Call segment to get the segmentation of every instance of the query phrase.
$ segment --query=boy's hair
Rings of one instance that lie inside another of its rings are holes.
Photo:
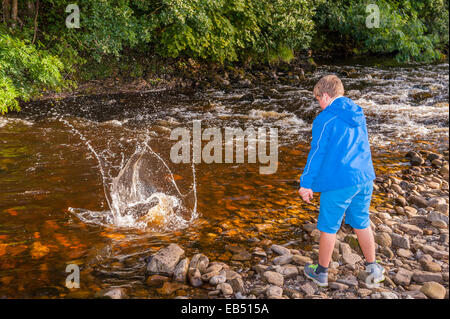
[[[321,78],[315,86],[313,90],[314,96],[317,97],[322,97],[324,93],[326,93],[332,98],[333,98],[339,95],[344,95],[344,87],[340,79],[335,75],[328,75],[326,76]]]

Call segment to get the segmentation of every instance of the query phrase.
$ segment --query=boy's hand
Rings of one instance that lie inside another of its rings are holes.
[[[299,194],[306,203],[310,204],[310,200],[314,199],[313,198],[313,193],[312,189],[309,189],[301,187],[299,190]]]

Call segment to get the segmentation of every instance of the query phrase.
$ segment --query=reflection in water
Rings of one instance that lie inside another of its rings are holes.
[[[344,74],[347,69],[355,68],[352,77],[342,77],[349,96],[362,106],[366,115],[377,176],[408,165],[403,153],[416,146],[437,150],[448,149],[448,64],[435,65],[407,67],[386,67],[333,65],[320,67],[317,73],[303,82],[290,85],[268,83],[249,88],[236,88],[228,91],[212,90],[204,92],[125,94],[106,96],[70,98],[57,101],[37,102],[24,105],[21,113],[0,117],[0,297],[63,297],[71,294],[64,286],[66,264],[75,263],[81,266],[81,287],[78,291],[79,296],[91,297],[102,288],[122,286],[130,287],[129,295],[133,297],[155,297],[155,291],[143,285],[145,263],[143,259],[167,243],[177,242],[185,248],[189,256],[197,252],[204,252],[213,260],[228,260],[223,246],[230,243],[248,246],[258,239],[270,239],[280,244],[291,242],[302,245],[300,225],[317,214],[318,196],[314,198],[314,206],[303,203],[296,193],[301,170],[305,163],[311,134],[311,124],[319,109],[311,95],[311,88],[322,75],[330,73]],[[178,127],[191,128],[193,120],[201,120],[204,127],[279,128],[279,165],[275,175],[259,175],[259,164],[238,163],[228,164],[174,164],[169,160],[170,148],[174,142],[169,139],[171,130]],[[387,199],[386,194],[376,194],[372,202],[373,207],[383,206]]]

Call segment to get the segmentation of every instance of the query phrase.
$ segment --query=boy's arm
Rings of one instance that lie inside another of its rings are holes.
[[[300,185],[302,188],[311,189],[315,178],[318,174],[322,164],[329,141],[329,137],[331,129],[331,122],[337,117],[335,116],[323,123],[317,124],[313,122],[312,135],[311,150],[310,150],[305,168],[300,178]]]

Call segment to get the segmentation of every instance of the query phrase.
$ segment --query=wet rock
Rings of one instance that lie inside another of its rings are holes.
[[[190,284],[194,287],[199,287],[203,284],[200,271],[196,268],[189,268],[188,273],[188,279]]]
[[[150,274],[164,274],[172,276],[176,265],[184,254],[184,250],[176,244],[171,244],[166,247],[159,250],[151,259],[147,266],[147,272]]]
[[[230,269],[225,269],[226,280],[228,281],[233,279],[236,278],[241,278],[241,275],[238,273]]]
[[[262,277],[264,281],[270,284],[282,287],[284,283],[284,276],[279,273],[272,271],[267,271],[265,272],[264,272]]]
[[[288,248],[278,245],[274,244],[271,246],[271,250],[276,253],[280,255],[291,255],[290,250]]]
[[[203,254],[199,253],[193,256],[189,265],[189,268],[199,269],[200,273],[205,273],[207,268],[209,264],[209,260],[208,257]]]
[[[230,258],[233,260],[240,261],[246,261],[251,260],[251,254],[247,251],[240,251],[240,252],[233,254],[234,255]]]
[[[161,295],[170,295],[174,293],[176,291],[182,289],[186,289],[189,287],[188,286],[179,282],[164,282],[163,286],[160,288],[156,289],[157,293]]]
[[[166,276],[156,275],[150,275],[146,280],[146,284],[151,287],[158,288],[163,287],[161,286],[165,283],[164,282],[170,281],[170,278]]]
[[[392,245],[395,247],[407,249],[410,249],[410,245],[409,238],[395,233],[391,233],[393,234],[390,234],[392,241]]]
[[[233,289],[230,284],[226,283],[221,283],[217,285],[217,289],[221,291],[224,296],[232,295],[233,293]]]
[[[410,271],[403,268],[400,268],[394,278],[395,279],[393,279],[396,284],[404,286],[409,286],[412,278],[413,273]]]
[[[446,291],[445,287],[440,284],[436,282],[426,282],[423,286],[420,291],[428,297],[434,299],[444,299],[446,295]]]
[[[187,274],[189,267],[189,260],[188,258],[184,258],[178,263],[174,270],[173,280],[181,282],[186,282]]]

